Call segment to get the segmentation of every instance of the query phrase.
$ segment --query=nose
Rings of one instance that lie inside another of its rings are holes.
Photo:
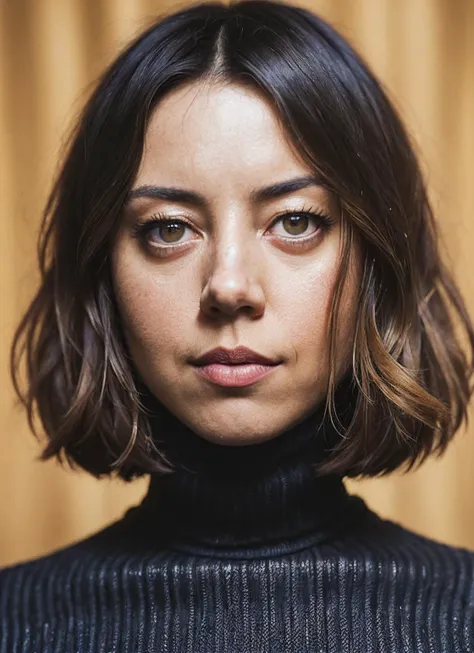
[[[263,314],[265,307],[265,295],[259,279],[258,252],[247,243],[232,243],[218,247],[210,254],[212,258],[209,268],[206,282],[201,296],[200,307],[204,314],[215,319],[221,316],[234,316],[243,309],[251,318],[257,318]]]

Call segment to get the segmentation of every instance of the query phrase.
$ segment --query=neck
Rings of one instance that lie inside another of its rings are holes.
[[[359,498],[348,495],[340,476],[318,476],[314,467],[326,457],[329,450],[340,436],[321,405],[301,421],[273,439],[259,444],[234,447],[211,443],[198,436],[159,404],[159,411],[152,411],[151,424],[158,445],[175,469],[171,474],[152,474],[148,493],[136,513],[147,530],[156,532],[173,547],[190,552],[228,557],[267,555],[274,550],[280,553],[298,550],[332,537],[340,530],[344,529],[358,517],[363,503]],[[336,406],[348,418],[352,405],[349,385],[345,384],[336,391]]]

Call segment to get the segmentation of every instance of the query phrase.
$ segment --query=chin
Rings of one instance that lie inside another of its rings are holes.
[[[263,443],[276,437],[280,434],[274,434],[263,436],[244,434],[221,434],[217,435],[211,434],[204,434],[198,433],[199,437],[212,443],[230,447],[233,446],[237,447]]]
[[[200,421],[199,425],[188,421],[187,422],[188,427],[197,435],[203,439],[213,443],[225,446],[243,446],[263,443],[277,437],[292,425],[285,422],[282,424],[261,424],[259,429],[255,419],[244,420],[243,416],[239,419],[229,417],[226,419],[212,419],[211,415],[207,424],[205,420]],[[234,429],[229,429],[229,424],[234,425]]]

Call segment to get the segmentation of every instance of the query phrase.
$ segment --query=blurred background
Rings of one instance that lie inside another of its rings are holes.
[[[186,5],[154,0],[0,0],[0,487],[0,566],[42,555],[88,535],[123,515],[128,507],[140,501],[148,486],[147,478],[128,484],[115,480],[97,480],[84,473],[73,472],[53,461],[37,462],[40,446],[27,428],[25,415],[16,405],[7,367],[12,333],[35,288],[38,277],[36,269],[36,241],[41,212],[55,174],[64,140],[99,74],[129,40],[161,14]],[[473,316],[474,307],[474,0],[309,0],[301,3],[330,21],[358,49],[381,80],[405,120],[417,146],[443,236],[446,254]],[[362,495],[376,512],[424,535],[452,544],[474,549],[474,423],[461,431],[442,459],[429,461],[417,471],[363,482],[347,481],[349,491]]]

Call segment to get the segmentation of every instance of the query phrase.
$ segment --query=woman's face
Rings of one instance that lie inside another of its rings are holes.
[[[264,189],[313,174],[288,142],[270,105],[257,93],[235,85],[205,87],[196,83],[168,94],[153,113],[148,128],[142,160],[111,254],[113,283],[130,353],[137,369],[149,389],[176,416],[202,438],[225,445],[253,444],[275,437],[310,414],[325,396],[328,374],[329,308],[338,266],[341,232],[336,201],[317,181],[290,192],[257,194]],[[191,361],[217,347],[232,349],[243,345],[278,363],[263,378],[244,386],[221,386],[203,376]],[[360,262],[358,254],[346,276],[337,347],[337,379],[346,371],[352,351],[356,290],[358,285]],[[161,193],[158,188],[186,189],[189,197]],[[334,223],[326,229],[318,215],[308,216],[305,210],[327,216]],[[170,224],[149,223],[158,216],[166,217]],[[149,231],[136,234],[143,222]]]

